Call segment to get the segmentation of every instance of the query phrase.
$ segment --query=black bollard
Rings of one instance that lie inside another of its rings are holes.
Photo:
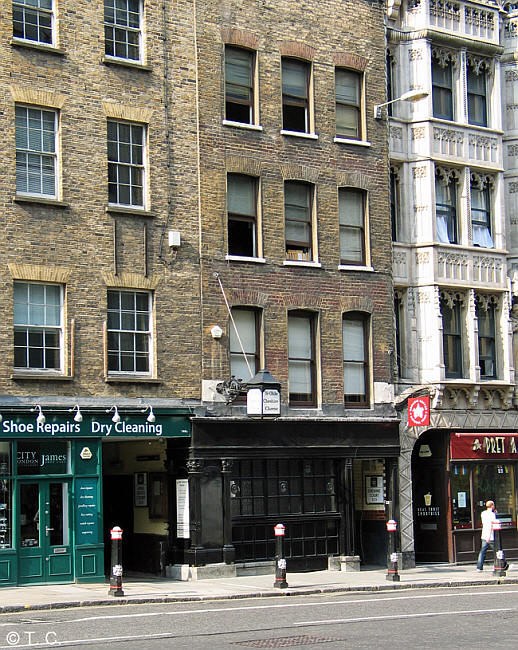
[[[507,565],[504,552],[502,548],[501,537],[501,522],[497,520],[492,522],[492,526],[494,534],[494,545],[495,549],[494,566],[493,575],[505,578],[506,574]]]
[[[124,596],[124,592],[122,588],[122,530],[119,526],[115,526],[110,530],[112,546],[111,547],[111,566],[109,595],[116,597]]]
[[[276,548],[275,563],[276,567],[275,572],[275,577],[274,588],[284,589],[288,587],[288,584],[286,580],[286,559],[284,558],[283,545],[285,530],[285,526],[282,524],[277,524],[274,529],[276,540]]]
[[[398,572],[398,556],[396,550],[396,539],[397,523],[394,519],[390,519],[386,523],[388,538],[388,547],[389,555],[387,559],[387,571],[386,580],[397,582],[401,581]]]

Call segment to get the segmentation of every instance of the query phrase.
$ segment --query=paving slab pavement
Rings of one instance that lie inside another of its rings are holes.
[[[493,576],[492,566],[487,565],[482,573],[477,572],[474,565],[433,564],[400,571],[400,582],[391,582],[386,579],[386,569],[363,569],[359,572],[319,571],[307,573],[287,573],[288,588],[281,590],[273,587],[274,575],[269,575],[208,579],[186,582],[151,576],[135,577],[128,576],[123,583],[124,597],[115,597],[108,595],[109,583],[77,584],[53,584],[0,588],[0,613],[59,608],[144,603],[227,599],[359,591],[372,591],[419,588],[473,586],[486,584],[518,584],[518,565],[511,565],[505,577]]]

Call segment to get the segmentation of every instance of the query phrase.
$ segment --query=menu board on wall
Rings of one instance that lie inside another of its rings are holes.
[[[177,530],[177,537],[186,539],[190,538],[189,506],[189,496],[188,479],[177,479],[176,482]]]
[[[76,545],[98,543],[98,501],[97,478],[76,478]]]

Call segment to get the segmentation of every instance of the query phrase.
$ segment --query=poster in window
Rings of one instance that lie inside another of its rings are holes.
[[[148,503],[147,478],[147,472],[136,472],[134,475],[134,501],[135,507],[147,507]]]

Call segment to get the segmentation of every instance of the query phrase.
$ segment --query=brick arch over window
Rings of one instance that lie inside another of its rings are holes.
[[[337,172],[336,177],[336,185],[342,187],[350,187],[362,189],[366,191],[372,190],[374,185],[373,180],[367,175],[360,172]]]
[[[358,312],[363,313],[368,316],[372,315],[374,311],[374,305],[372,299],[367,297],[340,297],[340,306],[341,310],[345,315],[349,312]]]
[[[289,180],[303,181],[314,184],[317,183],[321,172],[317,169],[295,164],[289,165],[281,165],[281,174],[284,181]]]
[[[231,307],[240,307],[263,308],[267,307],[270,303],[269,296],[265,293],[247,289],[236,289],[227,291],[228,300]]]
[[[333,61],[335,66],[343,67],[362,72],[366,70],[368,63],[368,59],[351,53],[338,52],[334,54]]]
[[[223,28],[221,31],[221,37],[223,42],[229,45],[233,45],[250,49],[257,50],[259,46],[259,36],[251,32],[245,30],[233,28]]]
[[[244,174],[257,177],[261,176],[262,164],[260,161],[248,158],[237,156],[231,156],[225,159],[225,168],[228,173],[233,173]]]
[[[279,44],[279,51],[281,56],[299,58],[308,61],[313,61],[316,54],[316,48],[306,44],[295,41],[281,41]]]
[[[310,295],[303,293],[296,293],[295,292],[285,296],[279,300],[279,304],[286,307],[290,310],[310,310],[317,311],[324,308],[326,305],[326,299],[315,295]]]

